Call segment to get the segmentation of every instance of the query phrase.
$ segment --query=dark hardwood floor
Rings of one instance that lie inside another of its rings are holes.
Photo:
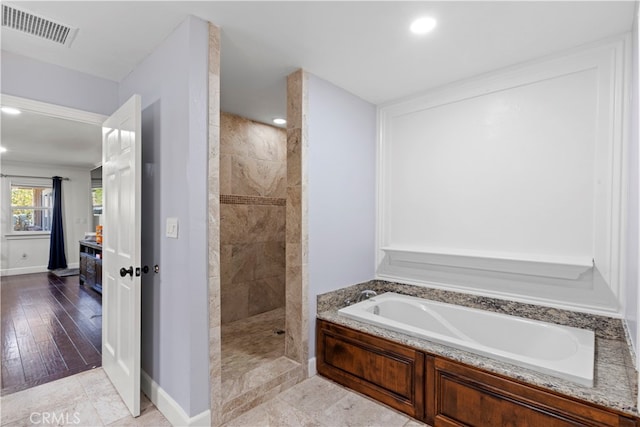
[[[0,307],[2,346],[1,394],[5,395],[97,367],[101,365],[101,295],[94,291],[78,284],[78,276],[60,277],[47,273],[38,273],[15,276],[7,276],[0,278]]]

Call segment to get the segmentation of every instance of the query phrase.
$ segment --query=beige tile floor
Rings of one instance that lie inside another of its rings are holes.
[[[171,425],[143,394],[141,398],[141,416],[133,418],[108,379],[102,368],[98,368],[12,394],[0,398],[0,425],[9,427],[43,425],[69,425],[93,427],[98,426],[147,426],[162,427]]]
[[[137,418],[132,418],[102,369],[98,368],[0,398],[1,425],[9,427],[43,425],[108,426],[145,426],[162,427],[171,425],[143,394],[141,402],[141,415]],[[312,426],[327,427],[360,426],[403,427],[426,426],[400,413],[318,376],[313,376],[227,423],[224,427],[273,427]]]
[[[258,406],[225,424],[224,427],[288,427],[299,426],[338,427],[355,426],[408,427],[421,426],[425,425],[389,408],[340,386],[319,376],[314,376],[279,394],[273,399]]]

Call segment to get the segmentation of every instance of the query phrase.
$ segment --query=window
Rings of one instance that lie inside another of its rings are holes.
[[[102,175],[102,167],[100,166],[90,171],[91,177],[92,203],[92,210],[94,216],[98,216],[102,214],[103,202]],[[95,217],[94,220],[98,220]],[[96,225],[100,222],[98,221]]]
[[[102,214],[102,207],[103,189],[101,188],[92,188],[92,207],[93,213],[94,215],[98,215]]]
[[[19,185],[11,184],[11,200],[12,232],[50,232],[53,212],[53,192],[51,186],[41,186]]]

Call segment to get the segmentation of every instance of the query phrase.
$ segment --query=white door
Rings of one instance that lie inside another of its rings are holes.
[[[103,124],[103,233],[102,364],[105,371],[133,416],[138,416],[140,412],[140,337],[141,311],[140,266],[141,218],[141,101],[139,95],[134,95]]]

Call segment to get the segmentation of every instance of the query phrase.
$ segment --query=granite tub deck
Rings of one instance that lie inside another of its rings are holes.
[[[387,339],[424,351],[553,391],[617,410],[636,417],[640,416],[637,406],[637,375],[630,346],[627,342],[621,320],[612,318],[515,302],[391,282],[374,280],[317,296],[317,317],[321,319]],[[372,289],[378,293],[393,292],[448,303],[564,325],[593,330],[596,337],[594,387],[588,387],[503,362],[414,337],[351,319],[338,314],[338,310],[348,305],[347,300],[354,302],[358,294],[364,289]]]

